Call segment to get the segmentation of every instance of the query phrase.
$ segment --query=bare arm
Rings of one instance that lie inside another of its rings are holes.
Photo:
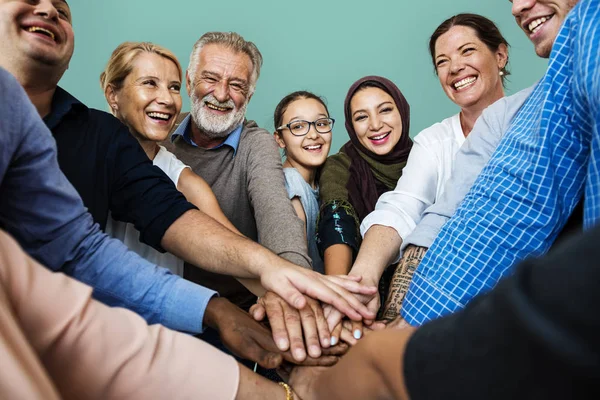
[[[393,260],[397,258],[400,247],[402,243],[402,239],[394,228],[381,225],[373,225],[367,232],[361,245],[360,250],[351,271],[352,275],[362,276],[364,280],[376,284],[378,283],[386,267],[391,264]]]
[[[343,244],[336,244],[327,248],[324,253],[324,263],[325,273],[328,275],[347,275],[352,265],[352,250],[350,246]]]
[[[203,178],[196,174],[189,168],[185,168],[181,173],[178,183],[177,189],[183,193],[188,201],[195,205],[203,212],[209,215],[228,229],[233,232],[243,236],[224,214],[211,188]],[[258,279],[249,279],[237,278],[241,283],[254,294],[258,296],[262,296],[266,292]]]
[[[377,289],[373,287],[365,287],[354,281],[337,277],[327,277],[295,265],[279,257],[262,246],[232,232],[210,217],[198,210],[190,210],[185,213],[168,228],[161,243],[165,249],[191,263],[202,267],[210,271],[242,278],[260,278],[263,287],[276,293],[296,308],[303,308],[306,304],[305,294],[335,307],[352,319],[359,320],[363,317],[370,319],[374,317],[373,313],[367,310],[348,290],[365,294],[373,294]]]

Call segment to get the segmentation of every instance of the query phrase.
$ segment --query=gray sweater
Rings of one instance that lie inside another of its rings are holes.
[[[245,121],[235,156],[233,148],[226,146],[208,150],[190,145],[180,136],[176,136],[172,143],[170,137],[162,144],[183,162],[188,165],[210,185],[224,213],[237,229],[247,237],[261,244],[287,260],[306,268],[311,268],[310,260],[304,235],[304,224],[297,216],[287,195],[281,160],[274,138],[266,130],[259,128],[254,121]],[[208,272],[186,264],[184,277],[217,291],[223,296],[243,308],[249,308],[255,297],[233,278]],[[192,120],[187,116],[182,122],[177,132],[187,129]]]

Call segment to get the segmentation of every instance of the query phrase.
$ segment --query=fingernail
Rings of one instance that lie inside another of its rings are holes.
[[[326,347],[330,346],[330,340],[324,339],[322,339],[321,342],[322,347],[326,348]]]
[[[299,349],[295,349],[297,350],[294,350],[294,358],[299,361],[304,359],[305,358],[305,354],[303,350]]]
[[[335,346],[336,345],[338,341],[337,337],[333,337],[332,335],[331,340],[331,346]]]
[[[318,358],[320,355],[320,348],[317,346],[314,345],[309,347],[309,354],[314,358]]]
[[[277,343],[278,348],[283,351],[287,350],[288,346],[288,344],[286,340],[284,339],[279,339]]]
[[[355,339],[360,339],[362,335],[362,332],[358,329],[354,331],[353,335]]]

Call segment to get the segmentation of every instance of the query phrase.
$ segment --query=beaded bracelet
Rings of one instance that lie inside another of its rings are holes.
[[[291,387],[287,384],[283,382],[279,382],[279,385],[283,387],[285,389],[286,393],[286,400],[293,400],[293,393]]]

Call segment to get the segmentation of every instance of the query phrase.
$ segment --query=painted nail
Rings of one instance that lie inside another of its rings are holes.
[[[359,329],[355,330],[353,335],[355,339],[360,339],[362,337],[362,333]]]
[[[335,346],[337,344],[338,340],[337,338],[332,336],[331,339],[331,346]]]

